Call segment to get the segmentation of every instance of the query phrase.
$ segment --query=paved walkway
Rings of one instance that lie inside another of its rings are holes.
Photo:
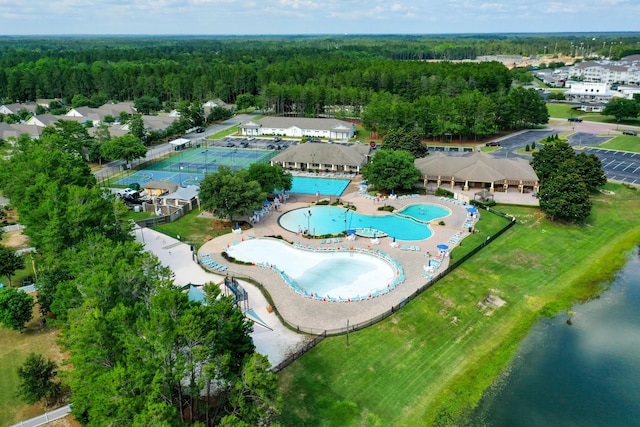
[[[163,265],[168,266],[174,273],[174,283],[179,286],[184,286],[189,284],[200,285],[211,282],[221,284],[221,288],[224,292],[223,275],[206,271],[195,262],[195,256],[191,251],[191,246],[153,230],[146,228],[137,228],[135,232],[137,240],[145,245],[146,249],[157,256]],[[297,350],[299,346],[310,338],[309,336],[295,333],[283,325],[274,313],[267,313],[267,301],[259,290],[245,282],[241,281],[242,286],[246,289],[249,295],[248,306],[260,319],[264,325],[254,323],[254,330],[251,336],[258,352],[268,357],[273,367],[283,361],[289,355]]]
[[[231,233],[209,241],[200,250],[200,254],[208,253],[218,263],[228,266],[229,274],[241,277],[250,277],[262,284],[271,295],[278,311],[285,320],[295,327],[318,334],[325,330],[345,328],[347,321],[352,325],[369,320],[389,310],[409,296],[429,280],[422,276],[427,259],[426,251],[433,255],[439,252],[436,246],[443,243],[447,245],[451,237],[459,233],[465,236],[470,233],[462,226],[467,218],[467,206],[442,200],[433,196],[425,196],[377,202],[358,195],[355,183],[352,183],[341,200],[355,205],[359,213],[380,215],[378,207],[385,204],[400,208],[410,204],[423,203],[438,203],[450,209],[451,214],[444,219],[445,225],[432,225],[433,236],[421,241],[398,241],[399,247],[391,247],[389,238],[380,239],[380,245],[372,245],[369,238],[359,238],[347,244],[364,250],[369,248],[381,250],[389,254],[403,266],[406,278],[405,282],[386,294],[372,299],[350,303],[326,302],[303,297],[294,292],[275,271],[259,267],[231,264],[224,259],[221,254],[233,242],[249,235],[257,237],[280,235],[288,241],[314,245],[314,241],[281,228],[276,219],[284,212],[292,209],[310,207],[315,197],[293,196],[279,212],[272,211],[243,236]],[[420,245],[421,252],[402,250],[401,245]],[[434,275],[446,268],[449,259],[444,257],[444,262]]]

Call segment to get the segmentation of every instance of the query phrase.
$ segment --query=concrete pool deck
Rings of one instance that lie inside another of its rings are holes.
[[[410,204],[427,203],[442,205],[450,209],[451,214],[443,219],[446,225],[431,225],[433,235],[428,239],[416,241],[397,241],[399,247],[390,247],[391,238],[380,238],[380,245],[372,245],[371,239],[358,237],[354,242],[343,242],[343,246],[382,250],[391,256],[403,266],[406,280],[389,293],[367,300],[348,303],[318,301],[298,295],[290,286],[285,283],[277,272],[260,267],[231,264],[224,259],[221,254],[228,246],[250,235],[255,237],[274,236],[281,236],[289,242],[298,242],[307,245],[320,246],[319,240],[311,239],[286,230],[280,227],[277,222],[278,217],[287,210],[309,207],[316,200],[316,196],[294,196],[278,211],[271,211],[260,220],[252,229],[239,234],[232,233],[213,239],[202,246],[198,254],[209,254],[217,262],[228,267],[228,274],[240,277],[249,277],[262,284],[272,297],[275,307],[283,318],[292,326],[308,332],[319,334],[326,330],[344,329],[348,321],[350,325],[365,322],[391,309],[428,282],[428,278],[421,276],[424,272],[424,266],[428,261],[426,250],[433,256],[439,253],[437,244],[446,244],[453,248],[449,241],[455,235],[462,233],[463,237],[469,234],[468,229],[462,226],[468,218],[467,206],[449,201],[444,201],[434,196],[422,196],[391,200],[377,201],[365,198],[357,193],[357,185],[350,185],[340,200],[355,206],[360,214],[381,215],[377,208],[384,205],[392,205],[398,210]],[[436,275],[447,267],[449,258],[444,256],[441,267],[431,274]],[[402,245],[420,246],[420,251],[401,250]],[[251,285],[243,283],[248,288],[256,288]]]

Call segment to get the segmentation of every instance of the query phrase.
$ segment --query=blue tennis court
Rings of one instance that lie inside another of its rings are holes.
[[[292,178],[292,189],[288,192],[292,193],[325,196],[341,196],[344,191],[350,183],[350,180],[315,177],[296,177],[298,176]]]

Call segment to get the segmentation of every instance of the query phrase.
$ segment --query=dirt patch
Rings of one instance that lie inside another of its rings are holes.
[[[4,233],[2,240],[4,245],[16,249],[23,249],[29,247],[29,237],[23,234],[21,230],[17,231],[8,232]]]
[[[53,421],[50,422],[42,425],[44,427],[81,427],[81,424],[76,421],[71,415],[67,415],[66,417]]]
[[[496,295],[490,293],[485,299],[477,303],[478,309],[486,316],[492,315],[495,310],[505,305],[506,305],[506,301],[505,301]]]

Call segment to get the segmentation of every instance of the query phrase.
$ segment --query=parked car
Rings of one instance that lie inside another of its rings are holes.
[[[254,137],[247,137],[247,141],[253,141],[257,138]]]
[[[241,148],[248,148],[249,144],[248,142],[244,141],[239,144]]]
[[[266,148],[271,150],[275,149],[275,146],[272,144],[268,144]]]
[[[225,145],[228,147],[235,147],[235,144],[233,142],[229,142]]]
[[[197,127],[195,131],[197,133],[201,133],[205,132],[205,128],[203,127]]]
[[[490,141],[492,142],[488,142],[484,145],[487,146],[500,146],[500,143],[496,141]]]
[[[568,118],[568,121],[571,122],[582,122],[583,120],[582,118],[578,117],[572,117]]]
[[[273,142],[279,142],[283,139],[281,137],[277,136],[275,136],[273,140],[275,141]]]
[[[637,136],[637,132],[632,130],[625,130],[621,133],[624,135]]]

